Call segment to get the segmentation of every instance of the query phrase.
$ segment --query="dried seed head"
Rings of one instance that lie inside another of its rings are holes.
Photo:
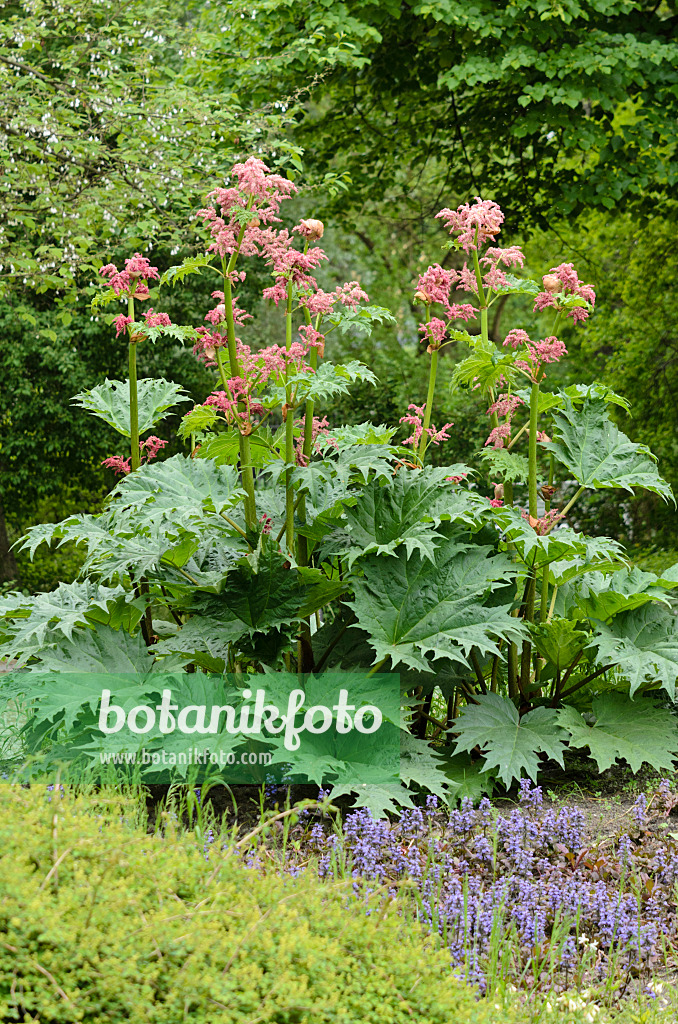
[[[315,241],[321,239],[324,233],[324,225],[322,221],[315,219],[306,219],[300,221],[298,232],[304,237],[310,241]]]

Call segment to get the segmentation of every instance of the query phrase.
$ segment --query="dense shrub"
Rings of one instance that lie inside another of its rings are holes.
[[[3,1021],[36,1020],[43,1022],[208,1022],[212,1024],[264,1021],[280,1024],[338,1024],[414,1022],[418,1024],[489,1024],[498,1012],[450,976],[449,959],[378,900],[371,915],[349,904],[346,884],[321,884],[307,877],[281,879],[246,869],[233,857],[211,848],[208,861],[194,837],[172,834],[169,819],[165,838],[148,836],[132,827],[133,808],[117,801],[5,785],[0,791],[0,1015]]]

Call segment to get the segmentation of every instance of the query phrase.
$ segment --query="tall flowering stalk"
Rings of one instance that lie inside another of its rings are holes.
[[[477,197],[473,204],[464,204],[453,210],[446,208],[437,214],[453,237],[451,247],[467,255],[461,270],[446,269],[438,264],[431,265],[418,279],[414,300],[425,306],[426,320],[418,326],[431,356],[426,406],[411,405],[399,422],[410,424],[415,430],[404,443],[413,445],[423,463],[428,445],[446,440],[449,423],[439,433],[431,424],[440,349],[454,340],[467,339],[489,361],[487,381],[474,378],[467,382],[476,387],[484,387],[489,397],[490,433],[485,446],[510,452],[525,433],[528,437],[527,509],[523,514],[539,535],[549,532],[563,517],[582,492],[582,487],[562,512],[550,508],[553,472],[543,493],[547,495],[544,516],[539,516],[539,443],[551,440],[539,430],[540,390],[548,364],[557,362],[567,351],[555,333],[563,315],[570,316],[575,324],[585,321],[596,300],[593,288],[580,282],[572,264],[560,264],[543,277],[543,290],[535,294],[534,310],[555,309],[556,321],[551,336],[534,342],[524,330],[512,329],[504,341],[505,356],[491,357],[494,346],[489,337],[489,308],[499,295],[514,288],[506,269],[524,267],[524,255],[518,246],[502,248],[493,245],[505,218],[497,203]],[[507,656],[509,694],[513,697],[527,694],[532,662],[532,647],[528,640],[523,645],[520,666],[516,644],[509,640]],[[517,593],[514,614],[531,623],[536,617],[537,580],[534,568],[528,571],[522,594]],[[528,419],[512,437],[512,419],[524,403],[512,390],[514,380],[521,377],[530,385]],[[514,505],[513,481],[507,478],[496,484],[492,506]],[[548,614],[548,565],[541,574],[541,597],[538,616],[543,621]],[[454,329],[454,320],[468,321],[479,319],[480,335],[472,336]],[[452,302],[452,288],[471,294],[474,304],[457,304]],[[492,690],[496,690],[497,656],[492,671]],[[493,367],[500,360],[507,370],[498,376]],[[442,316],[431,316],[433,305],[442,310]]]
[[[100,269],[100,274],[107,279],[116,296],[127,299],[127,318],[122,314],[115,319],[116,337],[124,332],[128,334],[129,348],[128,360],[129,372],[130,457],[131,471],[138,469],[141,461],[138,412],[137,345],[144,337],[143,333],[134,332],[131,327],[135,322],[135,314],[134,299],[145,300],[149,298],[148,280],[156,280],[160,277],[158,269],[150,265],[150,261],[137,252],[133,257],[125,260],[125,267],[123,271],[118,271],[114,264],[107,264]],[[169,318],[164,314],[156,314],[155,319],[161,316],[169,323]],[[153,317],[153,310],[148,312]]]

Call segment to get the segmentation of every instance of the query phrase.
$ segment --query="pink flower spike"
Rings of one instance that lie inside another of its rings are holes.
[[[574,307],[567,313],[567,317],[571,317],[575,325],[588,319],[589,313],[584,307]]]
[[[510,432],[511,428],[509,423],[505,423],[499,425],[492,430],[485,443],[484,447],[502,448],[506,447],[505,441],[510,437]]]
[[[113,321],[116,329],[116,338],[122,333],[125,332],[126,328],[133,322],[132,318],[123,314],[119,314]]]
[[[479,262],[489,265],[496,265],[501,262],[506,267],[524,266],[525,256],[519,246],[512,246],[504,249],[491,247],[487,249],[485,254]]]
[[[358,282],[352,281],[336,288],[335,293],[337,299],[340,303],[353,311],[357,309],[360,302],[368,302],[369,298]]]
[[[132,277],[138,277],[146,280],[159,278],[159,268],[151,267],[149,259],[136,252],[133,257],[125,260],[125,271]]]
[[[437,445],[444,441],[449,440],[448,430],[453,427],[454,423],[446,423],[439,431],[434,427],[427,428],[427,432],[429,436],[429,442]]]
[[[529,355],[535,365],[548,364],[558,362],[563,356],[568,354],[564,343],[554,336],[551,336],[537,342],[531,342],[528,346]]]
[[[402,445],[407,445],[412,444],[413,448],[416,448],[423,432],[423,425],[422,418],[425,412],[425,406],[419,407],[413,404],[408,405],[409,414],[400,418],[399,422],[408,424],[413,427],[413,435],[404,441]]]
[[[467,263],[465,263],[459,275],[459,283],[457,286],[457,290],[463,290],[477,295],[478,291],[477,282],[475,274],[469,267]]]
[[[544,291],[537,294],[534,299],[533,311],[542,311],[547,308],[557,306],[557,301],[555,295],[552,293]]]
[[[483,282],[486,289],[497,291],[508,286],[508,280],[503,272],[498,267],[494,266],[483,275]]]
[[[466,204],[460,205],[455,211],[445,208],[437,214],[435,218],[441,218],[451,234],[457,233],[459,245],[466,251],[477,248],[488,241],[492,241],[499,232],[504,219],[502,210],[495,202],[475,197],[474,205]]]
[[[127,271],[119,272],[114,264],[108,264],[99,269],[100,274],[108,279],[109,284],[117,296],[129,290],[131,282],[130,276]]]
[[[447,313],[451,320],[458,319],[466,322],[471,319],[476,319],[476,309],[470,304],[452,304],[447,307]]]
[[[301,306],[307,308],[312,316],[320,315],[325,315],[332,312],[335,304],[338,300],[336,293],[328,293],[319,289],[317,292],[300,296],[299,301]]]
[[[448,481],[457,484],[461,482],[469,475],[465,473],[465,474],[449,476],[445,477],[445,481]]]
[[[144,314],[145,324],[150,327],[167,326],[171,326],[171,320],[168,314],[164,313],[154,313],[152,306]]]
[[[503,500],[495,498],[489,500],[490,506],[494,508],[501,508],[503,505]]]
[[[488,415],[495,413],[502,418],[512,416],[516,409],[525,404],[523,400],[517,395],[510,396],[506,394],[501,394],[493,404],[487,410]]]
[[[158,454],[169,442],[161,439],[154,435],[150,435],[146,440],[140,442],[140,451],[145,452],[145,461],[147,462],[157,457]]]
[[[131,458],[125,459],[121,456],[113,456],[102,461],[101,465],[110,469],[117,474],[121,475],[130,473],[131,469]]]
[[[572,263],[564,263],[550,270],[550,275],[554,275],[562,283],[563,288],[572,292],[576,292],[581,283]]]
[[[440,318],[432,318],[429,322],[419,324],[419,330],[423,335],[422,341],[427,341],[432,350],[440,347],[446,336],[447,325]]]
[[[459,278],[458,272],[454,270],[445,270],[438,263],[428,267],[426,271],[418,279],[416,292],[425,303],[436,303],[447,305],[449,301],[449,294],[452,286]]]
[[[508,334],[503,342],[503,346],[515,349],[524,344],[530,344],[531,342],[528,334],[524,330],[518,329],[513,329]]]

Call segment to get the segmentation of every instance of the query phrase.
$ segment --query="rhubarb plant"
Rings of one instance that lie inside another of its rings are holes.
[[[20,543],[32,553],[41,544],[75,541],[84,551],[81,579],[48,595],[11,594],[0,599],[0,656],[16,662],[1,684],[5,696],[23,699],[32,743],[54,742],[92,713],[90,696],[75,686],[59,705],[57,670],[122,672],[132,663],[147,688],[162,670],[226,676],[240,692],[274,671],[312,693],[325,672],[363,672],[376,690],[384,673],[400,675],[403,767],[399,779],[385,774],[366,792],[350,756],[291,766],[292,779],[326,784],[383,813],[424,790],[449,798],[536,773],[548,759],[562,764],[567,746],[589,749],[602,767],[617,757],[668,767],[678,755],[678,734],[671,711],[678,671],[678,632],[671,606],[678,566],[659,576],[633,569],[618,542],[576,530],[576,504],[588,489],[649,490],[671,503],[673,496],[648,449],[628,439],[610,414],[627,403],[603,384],[549,387],[548,368],[568,355],[558,331],[568,319],[583,330],[597,297],[569,263],[553,267],[538,284],[525,278],[522,250],[495,246],[504,216],[496,202],[479,200],[437,215],[449,232],[450,267],[432,264],[416,283],[415,300],[424,310],[420,331],[431,364],[427,394],[416,396],[397,424],[331,425],[323,409],[357,382],[379,385],[368,365],[332,361],[333,333],[370,331],[395,319],[354,280],[326,292],[314,276],[327,257],[320,245],[323,223],[306,218],[290,230],[280,226],[280,206],[297,188],[253,157],[235,166],[228,185],[214,189],[198,216],[207,234],[205,251],[162,274],[137,253],[119,270],[110,263],[100,270],[107,284],[95,304],[124,303],[110,323],[129,350],[129,379],[105,382],[74,399],[120,434],[126,448],[105,461],[121,476],[100,513],[33,528]],[[187,344],[214,375],[213,391],[183,415],[177,435],[178,453],[163,459],[164,441],[150,433],[186,395],[173,381],[137,379],[137,349],[165,334]],[[488,412],[488,438],[474,468],[454,460],[454,424],[440,422],[435,404],[444,349],[454,343],[468,346],[468,356],[453,369],[452,387],[470,389]],[[188,274],[211,274],[214,304],[200,327],[176,325],[152,308],[138,319],[137,305],[181,283]],[[260,349],[246,343],[249,315],[236,295],[252,261],[263,261],[272,278],[263,295],[280,313],[280,339]],[[488,337],[488,311],[500,296],[528,294],[547,323],[540,339],[515,326],[499,346]],[[638,721],[647,722],[647,749],[638,742]]]

